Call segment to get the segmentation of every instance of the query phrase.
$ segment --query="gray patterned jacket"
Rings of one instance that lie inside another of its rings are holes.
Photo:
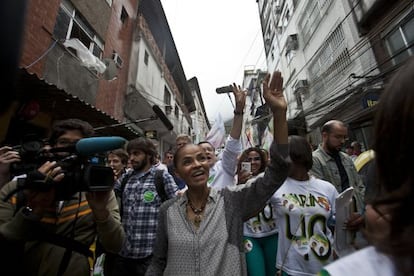
[[[198,230],[194,228],[193,224],[187,219],[186,210],[187,199],[186,195],[166,201],[161,207],[159,217],[156,242],[153,259],[146,275],[247,275],[243,238],[243,222],[262,209],[266,202],[283,183],[287,177],[288,169],[288,164],[279,154],[286,158],[288,152],[287,145],[279,145],[273,144],[270,152],[272,161],[266,170],[264,177],[259,179],[254,183],[229,187],[218,191],[212,188],[206,205],[202,221]]]

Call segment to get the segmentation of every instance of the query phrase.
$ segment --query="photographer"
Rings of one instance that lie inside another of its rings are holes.
[[[37,171],[27,173],[22,192],[14,194],[9,200],[3,201],[19,186],[16,181],[9,182],[0,191],[0,248],[1,256],[0,273],[6,275],[90,275],[90,265],[87,258],[91,256],[89,248],[97,236],[106,251],[117,253],[120,249],[124,240],[124,232],[121,225],[118,207],[113,191],[87,192],[79,192],[78,183],[73,183],[79,178],[72,178],[71,166],[63,170],[59,157],[56,161],[48,161],[41,165]],[[61,158],[65,156],[64,152],[59,152],[59,148],[66,148],[74,145],[79,140],[93,135],[93,129],[89,123],[76,119],[68,119],[56,123],[53,127],[49,143]]]

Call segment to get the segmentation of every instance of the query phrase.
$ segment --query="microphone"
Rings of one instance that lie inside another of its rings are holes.
[[[233,92],[233,89],[231,85],[227,86],[225,86],[216,88],[216,93],[219,94],[228,93]]]
[[[117,136],[111,136],[107,137],[93,137],[80,139],[75,146],[76,152],[83,156],[93,155],[94,154],[104,152],[115,149],[122,148],[126,142],[124,138]]]
[[[169,131],[170,131],[174,128],[172,124],[168,118],[166,116],[162,110],[157,105],[153,105],[152,109],[157,116],[162,122]]]

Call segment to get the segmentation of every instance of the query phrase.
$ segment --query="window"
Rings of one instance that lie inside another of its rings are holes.
[[[346,41],[342,25],[338,25],[338,26],[321,45],[319,49],[310,62],[308,67],[308,71],[312,85],[311,88],[311,93],[315,92],[320,93],[327,91],[338,82],[342,75],[346,75],[351,63],[351,58],[346,43]]]
[[[291,10],[287,9],[283,18],[283,23],[282,23],[284,28],[286,28],[289,22],[291,15],[290,16],[290,11]]]
[[[57,39],[62,39],[64,40],[72,38],[77,38],[90,50],[96,57],[101,58],[103,53],[104,43],[97,35],[92,28],[79,12],[78,12],[68,0],[63,0],[61,4],[59,9],[53,34]]]
[[[125,23],[125,22],[128,18],[128,14],[125,8],[123,6],[122,9],[120,19],[123,24]]]
[[[144,61],[145,65],[148,65],[149,57],[149,55],[147,51],[145,49],[144,57]]]
[[[174,113],[176,118],[178,119],[179,117],[179,109],[178,105],[175,105],[175,108]]]
[[[285,55],[287,63],[290,64],[293,59],[295,55],[295,51],[291,50],[287,50]]]
[[[413,47],[414,39],[414,14],[412,14],[410,18],[404,20],[389,33],[384,38],[386,46],[394,64],[398,64],[405,60],[410,56],[414,54],[414,45]]]
[[[298,92],[294,93],[294,94],[296,101],[296,102],[298,109],[303,109],[303,107],[302,96],[300,92]]]
[[[171,95],[167,87],[165,87],[164,90],[164,103],[167,105],[171,106]]]
[[[331,0],[315,0],[311,1],[307,1],[304,9],[303,15],[298,23],[298,27],[303,38],[304,44],[307,44],[310,39],[322,20],[323,17],[326,16],[327,11],[333,1]]]

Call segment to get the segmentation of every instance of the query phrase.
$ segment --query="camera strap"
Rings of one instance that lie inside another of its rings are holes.
[[[155,184],[157,193],[160,197],[162,202],[166,201],[168,198],[167,194],[166,194],[164,181],[163,174],[163,170],[157,170],[155,171],[154,180]]]
[[[72,222],[72,226],[70,238],[62,237],[58,235],[51,235],[54,242],[63,242],[63,247],[66,248],[65,252],[62,258],[58,271],[57,276],[63,275],[67,268],[69,264],[72,254],[73,251],[82,250],[85,252],[80,254],[83,254],[89,257],[93,257],[92,251],[90,256],[86,255],[83,253],[89,254],[87,253],[89,250],[89,246],[85,246],[87,247],[87,251],[84,251],[85,249],[83,244],[78,242],[74,240],[75,234],[75,229],[76,223],[79,217],[79,208],[81,203],[82,195],[81,197],[81,192],[79,192],[79,196],[78,207],[76,213],[75,219]],[[62,238],[62,240],[59,239]]]
[[[62,275],[66,269],[68,265],[73,251],[77,252],[87,257],[92,258],[94,253],[89,248],[90,246],[80,242],[74,239],[74,229],[76,222],[78,218],[78,212],[73,222],[72,229],[71,237],[68,237],[45,231],[40,230],[36,232],[36,236],[40,242],[41,241],[56,245],[60,247],[66,248],[65,252],[60,265],[58,275]],[[22,189],[16,193],[16,209],[14,215],[16,214],[19,209],[26,205],[26,198]]]
[[[53,233],[44,233],[44,234],[40,236],[40,240],[68,249],[69,248],[74,251],[79,253],[87,257],[93,257],[93,253],[89,250],[89,246],[73,239]]]

